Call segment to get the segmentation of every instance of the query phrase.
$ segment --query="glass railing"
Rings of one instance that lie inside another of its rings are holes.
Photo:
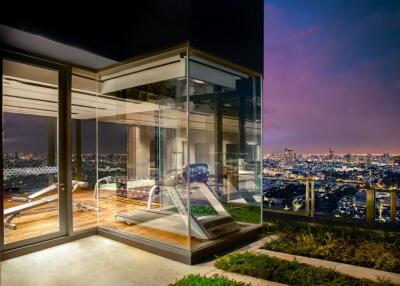
[[[328,217],[340,219],[385,223],[400,223],[400,190],[379,185],[370,185],[356,181],[346,181],[336,182],[321,180],[316,180],[312,178],[290,179],[263,176],[263,206],[265,211],[279,212],[288,214],[315,217]]]

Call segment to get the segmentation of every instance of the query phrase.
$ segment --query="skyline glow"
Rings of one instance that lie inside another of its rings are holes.
[[[286,146],[300,153],[327,153],[330,147],[337,153],[400,153],[400,1],[308,1],[270,0],[265,2],[264,45],[264,151],[281,152]]]

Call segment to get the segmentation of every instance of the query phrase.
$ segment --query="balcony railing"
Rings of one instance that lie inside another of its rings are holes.
[[[326,217],[339,218],[369,222],[400,223],[400,190],[397,188],[375,185],[371,186],[362,182],[354,181],[334,181],[316,180],[313,178],[290,179],[271,177],[264,177],[263,184],[264,200],[264,210],[311,217]]]

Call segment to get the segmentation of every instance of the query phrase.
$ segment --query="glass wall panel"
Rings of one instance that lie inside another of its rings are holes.
[[[96,75],[83,71],[78,71],[72,75],[72,91],[71,98],[72,104],[71,108],[72,124],[72,180],[73,214],[73,230],[76,231],[97,227],[98,218],[97,215],[97,201],[94,195],[94,189],[97,179],[96,126],[97,104],[97,82]]]
[[[242,73],[201,58],[194,56],[189,63],[190,78],[189,99],[189,153],[190,163],[186,168],[190,174],[191,202],[191,210],[200,234],[196,234],[193,225],[191,229],[193,237],[202,235],[211,240],[240,231],[252,224],[261,224],[261,195],[262,191],[261,158],[261,83],[259,78],[252,78]]]
[[[160,66],[152,61],[132,66],[122,67],[114,71],[106,72],[101,77],[100,92],[97,99],[98,105],[97,127],[98,133],[98,179],[95,190],[99,208],[99,226],[119,232],[159,242],[183,249],[189,248],[188,230],[188,217],[187,204],[188,200],[187,181],[184,177],[184,168],[187,158],[184,150],[187,145],[187,112],[185,66],[185,59],[176,54],[170,62],[168,57],[162,59],[163,64]]]
[[[133,238],[137,237],[188,251],[252,227],[262,222],[261,196],[262,192],[261,161],[261,79],[194,55],[188,60],[187,47],[133,62],[114,66],[97,73],[74,68],[72,75],[71,113],[72,179],[73,226],[75,232],[98,227]],[[4,169],[5,215],[6,219],[5,240],[8,243],[54,232],[60,230],[59,219],[58,150],[58,72],[5,60],[3,77]]]
[[[375,221],[378,222],[383,223],[387,223],[396,222],[397,218],[396,210],[395,207],[392,211],[393,204],[394,206],[393,200],[397,200],[396,193],[391,191],[379,190],[380,191],[375,191]],[[396,204],[397,206],[397,201]]]
[[[393,220],[397,223],[400,223],[400,192],[396,192],[396,195],[394,195],[395,205],[396,203],[395,219]]]
[[[3,128],[3,160],[4,164],[3,173],[4,183],[3,187],[4,193],[4,240],[6,244],[33,238],[60,231],[59,216],[58,156],[58,71],[39,67],[9,60],[3,60],[3,75],[2,79],[3,89],[3,108],[2,112]]]

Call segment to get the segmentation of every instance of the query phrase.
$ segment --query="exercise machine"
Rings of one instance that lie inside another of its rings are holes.
[[[24,215],[24,212],[42,206],[50,204],[57,201],[59,198],[59,194],[48,195],[49,193],[57,191],[61,185],[57,183],[45,188],[26,197],[12,197],[12,200],[16,202],[26,202],[20,205],[5,209],[4,210],[4,225],[8,228],[15,230],[16,228],[16,224],[12,222],[15,218],[21,215]],[[76,207],[82,210],[88,210],[93,211],[97,210],[97,208],[78,202],[73,202],[74,207]],[[72,181],[73,185],[72,193],[79,188],[87,188],[87,182],[77,181]]]
[[[239,231],[240,227],[225,209],[213,192],[206,183],[208,176],[208,171],[205,164],[199,164],[200,168],[194,164],[189,166],[192,180],[190,184],[191,193],[200,192],[207,203],[215,210],[216,214],[196,217],[189,213],[185,204],[182,199],[177,187],[177,177],[157,181],[149,191],[148,198],[147,207],[127,214],[117,214],[115,218],[119,221],[127,223],[129,225],[135,224],[162,229],[168,231],[187,235],[187,230],[190,225],[191,234],[195,237],[204,240],[210,240]],[[154,208],[155,193],[158,189],[159,197],[162,194],[167,197],[172,204],[163,203],[160,207]],[[192,173],[192,170],[197,168],[197,171]],[[186,186],[185,182],[180,186]]]
[[[107,184],[111,183],[115,183],[115,195],[118,197],[131,199],[138,200],[147,200],[149,192],[154,193],[151,189],[155,183],[155,179],[145,178],[130,178],[121,176],[119,177],[114,177],[108,176],[98,180],[95,185],[93,198],[96,199],[99,197],[100,185],[103,182]]]
[[[116,220],[124,222],[129,225],[134,224],[139,224],[151,227],[157,226],[161,229],[182,234],[187,234],[187,229],[190,225],[192,235],[203,240],[212,240],[231,233],[239,231],[240,228],[236,221],[232,218],[205,183],[191,183],[191,188],[192,192],[200,191],[208,202],[215,210],[217,214],[195,217],[187,212],[187,208],[181,198],[175,186],[168,180],[158,181],[152,189],[160,188],[160,192],[165,192],[169,197],[173,204],[157,208],[153,208],[154,195],[150,192],[148,199],[147,208],[140,209],[131,213],[125,214],[120,214],[116,215]],[[171,209],[176,209],[177,212],[171,211]]]

